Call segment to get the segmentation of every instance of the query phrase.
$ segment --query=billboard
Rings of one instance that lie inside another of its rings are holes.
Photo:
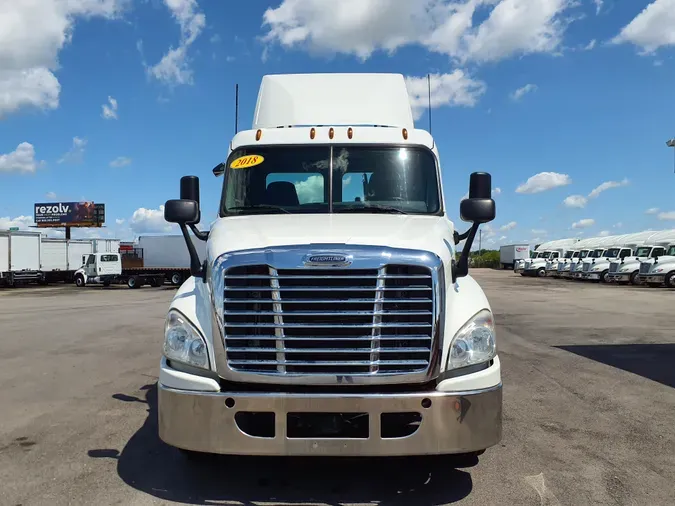
[[[49,203],[36,203],[34,206],[34,220],[38,228],[45,227],[101,227],[105,221],[105,205],[92,202],[51,202]]]

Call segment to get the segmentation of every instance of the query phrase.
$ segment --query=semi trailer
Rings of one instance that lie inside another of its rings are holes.
[[[530,256],[530,249],[529,244],[524,244],[520,244],[504,245],[500,247],[500,267],[503,269],[515,269],[516,263],[520,260],[527,260]]]
[[[181,177],[180,199],[166,201],[164,219],[178,224],[190,255],[190,274],[167,308],[162,356],[158,360],[158,437],[190,457],[208,453],[255,455],[368,456],[446,454],[479,455],[502,438],[502,383],[493,312],[484,291],[469,274],[469,253],[479,226],[496,217],[489,173],[471,173],[468,198],[460,203],[460,217],[471,225],[461,234],[447,216],[438,144],[427,131],[415,128],[404,77],[397,74],[300,74],[263,76],[251,129],[240,131],[230,140],[226,159],[212,170],[224,178],[220,203],[208,230],[200,230],[201,210],[198,176]],[[206,255],[199,255],[193,241],[205,241]],[[465,244],[458,260],[455,249],[462,240]]]
[[[41,234],[35,231],[0,230],[0,285],[13,287],[23,283],[38,282],[41,278],[40,266],[41,250],[40,242]]]

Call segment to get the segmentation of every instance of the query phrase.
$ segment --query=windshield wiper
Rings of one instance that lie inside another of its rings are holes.
[[[241,211],[264,210],[273,210],[280,211],[287,214],[292,214],[290,211],[280,206],[271,205],[263,204],[253,204],[255,205],[233,207],[227,208],[227,212],[234,211]]]
[[[410,214],[398,208],[389,206],[369,205],[368,206],[352,207],[341,209],[336,212],[367,212],[378,213],[397,214],[401,214],[405,215]]]

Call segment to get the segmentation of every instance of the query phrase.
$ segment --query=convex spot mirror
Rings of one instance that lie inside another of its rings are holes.
[[[463,221],[478,223],[486,223],[494,220],[496,213],[496,206],[494,201],[491,197],[491,175],[487,173],[477,172],[470,175],[470,185],[469,198],[462,201],[460,205],[460,216]]]

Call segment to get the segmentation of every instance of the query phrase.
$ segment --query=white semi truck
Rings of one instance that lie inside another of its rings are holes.
[[[636,248],[633,256],[626,257],[619,261],[614,261],[610,264],[608,278],[611,282],[616,282],[620,284],[630,283],[634,285],[639,285],[644,282],[643,275],[646,275],[649,271],[651,263],[657,258],[664,255],[671,244],[675,243],[675,230],[666,230],[662,231],[653,231],[636,234],[643,243],[643,245]]]
[[[675,288],[675,244],[671,244],[668,248],[664,255],[653,260],[653,262],[644,262],[649,266],[649,270],[644,275],[641,271],[640,277],[644,278],[644,282],[649,285],[656,286],[664,285],[668,288]]]
[[[158,385],[158,423],[160,439],[192,456],[207,453],[258,455],[371,456],[375,455],[478,454],[499,442],[502,434],[502,384],[493,313],[484,292],[468,272],[469,252],[480,224],[495,219],[490,174],[472,173],[468,198],[460,203],[460,218],[473,224],[465,234],[456,233],[444,201],[438,145],[428,132],[415,128],[403,75],[388,74],[303,74],[263,76],[251,129],[238,132],[230,142],[227,160],[212,170],[225,178],[217,216],[206,232],[196,229],[200,219],[199,179],[194,176],[182,177],[180,199],[165,202],[165,220],[179,224],[191,257],[191,277],[184,282],[168,307]],[[199,257],[188,230],[206,241],[206,256]],[[457,243],[466,241],[460,259],[455,258]]]
[[[585,280],[598,281],[604,283],[610,282],[609,275],[609,268],[613,260],[620,260],[630,256],[636,250],[640,243],[640,240],[631,239],[630,234],[611,236],[605,237],[599,240],[597,246],[603,249],[601,256],[583,259],[581,266],[580,279]]]
[[[537,257],[530,260],[526,261],[523,269],[522,274],[532,276],[545,277],[547,273],[547,264],[551,263],[552,266],[554,263],[557,270],[557,261],[564,256],[568,250],[573,249],[575,244],[579,241],[576,237],[571,239],[563,239],[550,241],[544,245],[540,245]]]

